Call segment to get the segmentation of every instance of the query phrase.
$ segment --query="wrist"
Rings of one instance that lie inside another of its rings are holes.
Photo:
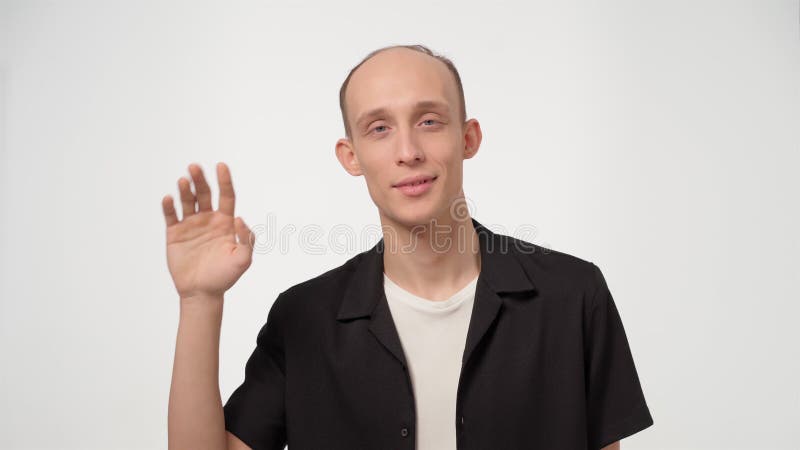
[[[180,295],[180,304],[181,308],[193,308],[212,309],[221,308],[224,302],[224,294],[196,293],[198,294],[186,295]]]

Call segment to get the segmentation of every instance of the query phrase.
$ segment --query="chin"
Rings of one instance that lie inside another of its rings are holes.
[[[408,205],[403,207],[395,207],[389,216],[391,220],[405,227],[410,229],[416,226],[428,226],[439,216],[438,211],[428,205],[422,206],[416,206]]]

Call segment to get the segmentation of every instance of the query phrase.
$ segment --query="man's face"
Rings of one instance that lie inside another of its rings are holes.
[[[348,86],[345,99],[347,117],[351,130],[351,139],[340,139],[336,146],[337,158],[350,174],[364,176],[371,197],[378,208],[383,223],[402,225],[408,228],[435,220],[442,225],[452,223],[451,206],[462,196],[463,160],[471,157],[477,152],[481,138],[480,126],[474,118],[462,124],[458,93],[454,78],[444,63],[428,55],[412,50],[400,48],[386,50],[370,58],[353,73]],[[415,186],[399,186],[411,177],[424,177],[425,183]]]

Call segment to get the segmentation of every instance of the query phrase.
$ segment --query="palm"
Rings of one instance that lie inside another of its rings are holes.
[[[211,209],[211,193],[199,167],[193,164],[189,167],[196,189],[196,195],[191,192],[188,181],[182,177],[179,181],[184,220],[178,221],[170,196],[164,197],[162,204],[167,223],[166,236],[168,267],[177,290],[182,298],[198,295],[221,295],[231,287],[249,267],[252,258],[253,236],[240,218],[234,219],[233,213],[235,197],[227,166],[221,163],[217,167],[220,190],[219,210]]]

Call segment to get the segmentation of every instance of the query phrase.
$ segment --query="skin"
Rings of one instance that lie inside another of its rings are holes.
[[[452,205],[464,199],[463,182],[463,162],[475,156],[480,146],[482,135],[479,122],[474,118],[462,123],[457,86],[452,75],[443,63],[427,55],[408,49],[398,48],[384,51],[372,57],[353,73],[345,98],[347,115],[352,135],[338,140],[335,149],[338,160],[348,174],[364,177],[370,195],[378,210],[386,242],[397,238],[401,245],[417,242],[412,253],[384,251],[384,266],[386,275],[405,289],[431,301],[443,300],[462,288],[480,272],[480,257],[476,234],[468,216],[454,217],[451,211]],[[420,174],[437,175],[437,180],[424,196],[408,198],[391,185],[406,176]],[[456,242],[459,236],[466,236],[472,248],[465,252],[452,245],[447,251],[438,251],[431,246],[432,222],[451,226],[450,242]],[[421,102],[430,100],[440,103],[445,107],[415,107]],[[602,450],[620,450],[618,441],[607,446]],[[383,110],[379,115],[367,115],[377,109]]]
[[[180,314],[168,408],[168,449],[213,449],[241,450],[251,448],[226,430],[218,382],[219,345],[224,298],[224,294],[251,265],[255,237],[241,218],[234,216],[235,196],[229,169],[223,162],[216,166],[220,192],[217,211],[212,209],[211,192],[199,164],[188,165],[191,181],[183,176],[178,181],[183,219],[178,219],[172,197],[168,195],[162,198],[162,210],[165,218],[168,267],[180,299]],[[196,193],[189,188],[193,181]]]
[[[346,172],[353,176],[363,176],[370,195],[378,210],[387,250],[384,254],[385,273],[391,279],[410,292],[433,301],[444,300],[463,287],[480,273],[480,257],[477,237],[468,214],[456,215],[450,212],[464,201],[463,180],[463,163],[477,153],[482,137],[480,123],[474,118],[462,123],[458,92],[454,78],[443,63],[428,55],[405,48],[394,48],[376,54],[353,73],[345,96],[346,112],[352,135],[338,140],[335,147],[336,156]],[[417,197],[407,197],[392,185],[402,179],[419,173],[438,177],[427,193]],[[418,107],[419,102],[433,101],[441,106]],[[382,108],[380,115],[368,116],[368,112]],[[396,252],[388,247],[390,242],[397,242]],[[399,250],[413,244],[413,252]],[[448,241],[453,245],[434,245]]]
[[[477,153],[482,137],[480,125],[475,118],[461,123],[457,88],[454,79],[443,63],[427,55],[407,49],[390,49],[373,56],[352,75],[346,95],[347,114],[353,135],[336,141],[335,154],[345,171],[353,176],[363,176],[370,195],[377,208],[386,243],[397,243],[396,252],[390,244],[383,255],[386,275],[404,288],[431,301],[443,300],[462,288],[480,272],[480,257],[477,236],[468,215],[452,214],[451,207],[463,200],[463,162]],[[220,162],[216,167],[220,191],[217,211],[212,208],[210,190],[199,164],[188,165],[191,180],[181,177],[178,181],[183,219],[178,218],[171,195],[162,197],[162,210],[165,217],[168,267],[180,299],[180,316],[168,410],[168,444],[170,449],[215,449],[238,450],[251,448],[226,430],[218,380],[219,344],[224,295],[251,265],[255,237],[242,218],[234,216],[235,195],[228,166]],[[418,173],[438,176],[429,191],[418,197],[408,197],[391,186],[401,179]],[[434,236],[441,242],[463,242],[465,246],[432,246]],[[382,112],[364,122],[358,121],[364,114],[382,107]],[[434,101],[440,106],[417,108],[420,101]],[[414,252],[398,250],[410,244],[414,245]],[[617,441],[602,450],[620,449]],[[443,227],[449,227],[444,234],[434,234]]]

